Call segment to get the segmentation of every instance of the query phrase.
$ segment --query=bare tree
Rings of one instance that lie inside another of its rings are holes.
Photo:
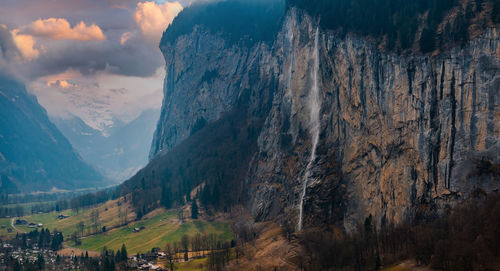
[[[79,232],[81,237],[83,237],[83,236],[85,225],[83,221],[79,221],[77,225],[78,232]]]
[[[92,225],[94,228],[94,233],[98,234],[98,231],[100,223],[100,217],[98,209],[94,209],[91,213],[91,219]]]
[[[184,261],[188,261],[189,259],[188,250],[189,252],[189,238],[186,234],[182,236],[181,240],[181,244],[184,254]]]
[[[167,243],[166,250],[165,250],[168,261],[169,261],[170,269],[172,271],[174,270],[174,266],[175,254],[176,254],[174,250],[171,245]]]

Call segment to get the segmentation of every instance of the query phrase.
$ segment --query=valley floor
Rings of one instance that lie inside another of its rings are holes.
[[[198,233],[203,234],[215,234],[222,240],[231,240],[233,236],[229,222],[222,219],[211,221],[199,219],[182,218],[182,222],[178,216],[178,210],[167,210],[160,208],[145,216],[140,221],[135,221],[135,214],[129,204],[122,199],[107,202],[96,207],[77,211],[71,210],[32,215],[18,218],[29,223],[42,224],[41,228],[47,228],[52,232],[56,230],[63,233],[66,246],[84,251],[99,252],[105,247],[109,249],[118,250],[125,244],[130,254],[150,252],[152,248],[164,248],[167,243],[179,242],[183,235],[193,236]],[[20,233],[34,230],[33,226],[23,225],[14,225]],[[81,242],[78,246],[71,236],[75,234],[82,235]],[[0,225],[10,225],[10,219],[0,219]],[[95,222],[96,212],[99,213],[97,227]],[[79,222],[84,224],[83,231],[79,228]],[[62,219],[57,217],[64,214],[69,217]],[[9,234],[15,236],[16,230]],[[106,226],[106,232],[101,230]],[[3,233],[3,228],[0,233]]]

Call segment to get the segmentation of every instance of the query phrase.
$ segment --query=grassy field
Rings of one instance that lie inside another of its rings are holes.
[[[81,220],[86,226],[84,231],[84,235],[92,234],[91,217],[92,210],[97,209],[99,212],[100,227],[105,226],[109,228],[115,227],[121,224],[123,220],[118,216],[120,209],[123,215],[127,210],[127,221],[131,221],[135,218],[135,214],[129,204],[123,201],[123,199],[109,201],[93,209],[84,209],[77,212],[73,210],[68,210],[60,212],[54,212],[42,214],[29,215],[22,218],[30,222],[37,223],[42,223],[44,228],[48,228],[52,231],[57,229],[63,233],[65,238],[69,238],[71,234],[77,231],[77,225]],[[56,219],[59,214],[69,215],[70,217],[62,220]],[[34,230],[26,226],[16,226],[28,232]],[[122,206],[117,206],[119,201]]]
[[[144,253],[155,247],[165,248],[166,243],[178,242],[185,234],[192,236],[198,233],[204,234],[215,233],[223,240],[231,240],[233,236],[228,222],[218,221],[209,222],[202,220],[194,220],[188,219],[182,224],[177,217],[177,210],[170,210],[158,209],[144,217],[139,221],[133,221],[136,216],[131,206],[121,198],[117,200],[109,201],[92,209],[83,209],[78,212],[70,210],[25,216],[21,218],[29,222],[44,224],[42,228],[47,228],[52,231],[57,230],[62,232],[66,241],[69,246],[85,250],[99,252],[105,247],[116,250],[121,248],[122,244],[126,244],[129,254]],[[107,226],[108,232],[93,235],[94,231],[91,225],[91,214],[96,208],[99,212],[100,227]],[[78,231],[77,226],[80,221],[86,224],[81,246],[77,246],[69,241],[71,234]],[[5,223],[6,229],[0,229],[0,236],[7,233],[7,227],[10,227],[10,219],[0,219],[0,225]],[[120,219],[118,213],[124,213],[127,209],[127,226],[121,226],[124,219]],[[59,214],[69,215],[70,217],[62,220],[56,219]],[[34,230],[24,225],[17,227],[28,232]],[[134,232],[134,228],[145,227],[141,232]]]
[[[0,239],[15,236],[16,232],[17,231],[13,230],[12,231],[10,234],[8,231],[9,228],[12,228],[10,224],[11,218],[0,218]]]
[[[191,271],[208,270],[207,265],[208,258],[203,258],[205,259],[197,259],[182,263],[178,263],[174,264],[174,270],[181,271]],[[164,267],[168,267],[170,266],[166,266]]]
[[[176,218],[176,211],[166,211],[160,209],[155,215],[137,222],[133,222],[126,226],[112,230],[106,233],[88,237],[82,239],[82,245],[76,246],[72,243],[68,243],[71,246],[92,251],[99,251],[104,247],[116,250],[121,248],[122,244],[125,244],[129,253],[143,253],[149,251],[155,247],[165,248],[166,243],[171,243],[175,241],[180,241],[181,237],[185,234],[192,236],[198,233],[204,234],[213,233],[217,234],[221,239],[230,240],[233,236],[228,223],[218,221],[210,222],[199,220],[189,220],[182,223]],[[134,232],[133,229],[142,227],[146,228],[139,232]]]

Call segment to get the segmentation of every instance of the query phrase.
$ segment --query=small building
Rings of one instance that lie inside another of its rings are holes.
[[[38,225],[32,222],[30,222],[28,226],[30,228],[36,228],[37,226]]]
[[[59,214],[57,218],[58,219],[60,220],[65,219],[71,217],[69,215],[61,214]]]
[[[139,232],[145,229],[145,227],[143,226],[139,228],[137,227],[133,229],[133,232]]]
[[[43,224],[42,223],[38,223],[37,226],[39,227],[43,227]]]

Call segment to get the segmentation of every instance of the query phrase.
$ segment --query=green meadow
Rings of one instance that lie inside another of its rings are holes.
[[[59,212],[54,212],[24,216],[22,218],[29,222],[38,223],[43,224],[43,228],[47,228],[52,231],[57,230],[63,233],[64,236],[67,240],[71,234],[78,231],[77,226],[80,221],[85,224],[84,235],[92,234],[91,215],[93,210],[97,210],[99,213],[99,221],[100,227],[105,226],[108,228],[113,228],[123,224],[123,219],[119,217],[120,211],[123,215],[127,214],[127,221],[131,221],[135,218],[135,214],[129,205],[121,199],[117,200],[109,201],[94,208],[82,209],[77,212],[73,210],[67,210]],[[22,226],[15,226],[28,232],[34,230],[26,225]],[[59,214],[69,215],[69,217],[61,220],[57,219]]]
[[[99,251],[105,247],[116,250],[121,248],[122,244],[125,244],[129,253],[145,253],[156,247],[164,248],[166,244],[180,241],[183,235],[193,236],[198,233],[203,234],[207,234],[214,233],[222,239],[229,240],[233,238],[229,223],[216,221],[217,222],[210,222],[199,220],[189,220],[182,223],[175,217],[176,212],[172,211],[167,211],[147,219],[132,223],[124,227],[115,229],[102,234],[86,237],[82,239],[82,243],[79,247],[70,242],[69,245],[82,249],[93,251]],[[134,228],[139,228],[144,227],[140,232],[134,232]]]
[[[11,218],[0,218],[0,239],[3,238],[15,236],[16,232],[13,228],[11,232],[9,234],[8,229],[13,227],[10,226]]]
[[[221,240],[231,240],[233,236],[228,222],[222,221],[211,221],[186,219],[183,223],[177,217],[178,210],[158,209],[144,217],[139,221],[134,221],[136,215],[130,205],[122,199],[110,201],[93,208],[83,209],[78,212],[71,210],[30,215],[21,218],[29,222],[43,224],[43,228],[47,228],[52,231],[57,230],[63,233],[67,245],[84,250],[99,252],[105,247],[115,250],[120,249],[124,243],[129,253],[144,253],[156,247],[164,248],[166,244],[180,241],[183,235],[193,236],[198,233],[203,234],[210,234],[215,233]],[[91,225],[93,210],[99,210],[99,230],[104,226],[109,230],[103,233],[94,234],[94,229]],[[83,237],[79,246],[69,240],[72,234],[79,231],[77,226],[80,221],[85,224]],[[0,230],[0,236],[15,236],[15,232],[7,234],[7,228],[10,228],[10,218],[0,219],[0,224],[6,227]],[[26,225],[17,225],[18,229],[28,232],[34,230]],[[61,220],[57,218],[60,213],[70,217]],[[124,222],[123,216],[127,214],[126,225],[122,226]],[[134,232],[134,228],[141,228],[145,228],[138,232]]]

